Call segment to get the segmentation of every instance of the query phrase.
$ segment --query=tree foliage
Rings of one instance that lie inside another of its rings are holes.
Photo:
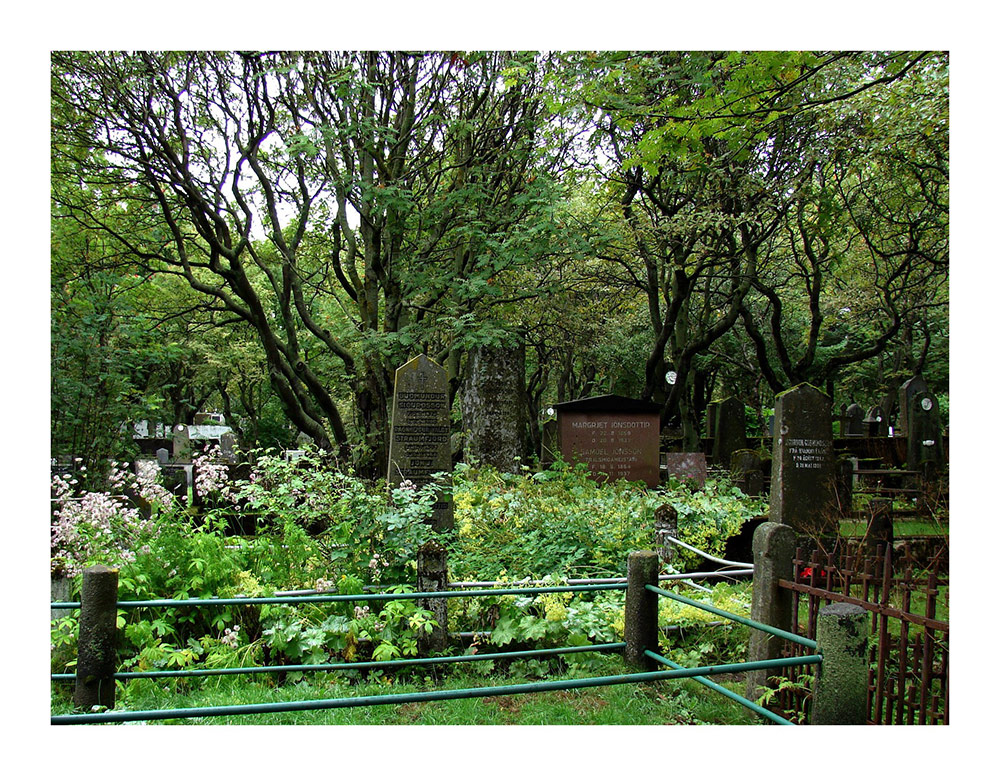
[[[915,371],[934,376],[939,393],[947,388],[948,161],[948,56],[932,52],[367,52],[55,52],[52,56],[53,323],[53,432],[60,452],[79,453],[78,438],[95,440],[87,456],[106,457],[121,422],[153,414],[175,423],[210,405],[232,415],[245,438],[287,441],[298,431],[372,475],[384,473],[394,369],[420,351],[446,365],[453,398],[464,376],[465,354],[476,345],[526,342],[530,414],[538,419],[548,403],[611,390],[663,402],[663,420],[681,425],[686,447],[696,447],[704,405],[728,392],[767,403],[773,393],[804,380],[831,388],[839,382],[872,400]]]

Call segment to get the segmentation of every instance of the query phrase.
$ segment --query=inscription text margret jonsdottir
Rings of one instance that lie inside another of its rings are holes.
[[[601,421],[586,421],[582,420],[571,422],[572,428],[589,429],[646,429],[652,426],[651,421],[611,421],[607,420]]]

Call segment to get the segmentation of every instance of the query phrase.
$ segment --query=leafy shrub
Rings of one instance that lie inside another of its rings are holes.
[[[522,476],[459,464],[454,474],[454,497],[457,537],[449,549],[449,571],[454,579],[495,579],[505,574],[513,579],[558,574],[567,577],[594,576],[624,576],[628,552],[654,547],[653,518],[656,508],[667,502],[677,509],[680,539],[710,554],[723,554],[726,540],[739,531],[743,523],[763,513],[763,504],[749,500],[726,480],[708,481],[700,492],[674,481],[652,491],[640,483],[621,481],[602,485],[587,475],[585,467],[559,463],[550,470]],[[674,565],[678,570],[701,561],[694,554],[682,549]]]
[[[129,478],[119,466],[115,487],[129,486],[154,505],[151,519],[141,519],[137,510],[107,493],[92,502],[109,505],[106,513],[87,508],[87,493],[71,501],[72,479],[60,478],[53,491],[61,494],[53,534],[53,559],[69,570],[100,561],[118,566],[123,599],[259,596],[290,589],[316,589],[359,594],[365,585],[400,586],[414,582],[417,550],[433,535],[427,522],[445,484],[439,483],[418,490],[407,484],[391,491],[384,483],[368,483],[336,468],[330,458],[318,451],[291,462],[272,452],[259,453],[249,480],[231,482],[209,467],[197,481],[198,496],[218,505],[197,515],[179,500],[170,500],[153,479]],[[457,531],[437,538],[448,547],[451,579],[543,579],[554,586],[572,576],[624,576],[628,552],[653,547],[653,512],[666,501],[678,510],[681,539],[708,552],[721,555],[726,538],[763,509],[725,482],[710,482],[698,493],[675,482],[653,491],[638,483],[599,484],[583,468],[557,464],[553,469],[525,476],[459,465],[449,486],[455,507]],[[364,659],[385,660],[414,655],[418,636],[434,627],[431,613],[410,600],[365,606],[341,603],[327,605],[182,607],[121,612],[124,664],[142,669],[241,665],[263,660],[290,663]],[[624,593],[553,593],[538,595],[455,598],[449,607],[452,629],[489,631],[493,647],[528,643],[540,647],[619,641],[622,637]],[[253,537],[226,537],[224,527],[235,512],[257,514],[259,531]],[[71,664],[72,635],[61,625],[53,634],[53,663]],[[692,646],[701,655],[722,651],[722,642],[716,637],[714,647]],[[566,658],[571,667],[600,659],[594,655]],[[663,605],[660,618],[669,625],[671,606]],[[677,566],[701,560],[681,553]]]

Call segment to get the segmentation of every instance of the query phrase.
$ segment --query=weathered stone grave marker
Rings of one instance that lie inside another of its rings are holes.
[[[811,385],[804,383],[777,395],[775,405],[775,430],[770,498],[770,522],[788,525],[801,535],[816,535],[832,528],[837,514],[834,486],[834,464],[831,415],[832,403],[828,396]]]
[[[899,411],[897,428],[895,430],[895,436],[909,436],[910,430],[910,410],[913,399],[917,394],[928,391],[928,386],[922,377],[918,375],[908,379],[898,390],[898,403]]]
[[[473,349],[469,354],[468,375],[460,393],[465,437],[465,457],[510,473],[519,473],[522,458],[527,454],[526,423],[526,391],[524,382],[525,352],[522,346],[512,348],[483,346]]]
[[[713,449],[713,464],[718,467],[729,468],[733,452],[747,448],[745,410],[743,402],[736,398],[732,397],[718,403],[714,416],[715,421]]]
[[[707,477],[707,462],[705,453],[681,453],[666,453],[664,457],[667,470],[667,475],[680,481],[688,481],[699,489],[704,487]]]
[[[864,413],[860,405],[853,403],[846,408],[844,425],[842,427],[842,435],[847,436],[861,436],[863,432]]]
[[[192,447],[189,427],[185,424],[178,424],[173,427],[172,435],[173,449],[173,458],[176,463],[191,463],[193,447]]]
[[[940,471],[944,459],[938,400],[931,392],[923,391],[912,396],[908,414],[909,432],[907,438],[907,468],[919,471],[932,478]]]
[[[591,472],[600,475],[601,479],[642,481],[652,488],[659,484],[659,442],[660,438],[659,405],[616,395],[606,395],[557,404],[561,453],[568,462],[580,461],[588,464]]]
[[[235,463],[236,459],[236,454],[235,450],[236,444],[236,435],[231,431],[227,431],[220,436],[219,441],[220,455],[227,463]]]
[[[731,459],[731,469],[734,484],[745,494],[749,496],[759,496],[763,489],[763,477],[761,455],[754,449],[741,449],[733,452]]]
[[[435,473],[451,472],[450,417],[446,370],[422,353],[396,370],[390,438],[388,479],[391,486],[396,488],[406,479],[419,488],[431,482]],[[433,527],[440,532],[454,527],[454,513],[451,498],[443,496],[434,506]]]
[[[886,436],[886,427],[883,421],[882,408],[877,405],[870,409],[863,422],[867,438]]]

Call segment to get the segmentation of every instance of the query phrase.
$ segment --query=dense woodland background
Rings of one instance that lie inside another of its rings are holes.
[[[51,454],[83,458],[90,466],[130,453],[127,421],[191,422],[196,411],[221,410],[249,446],[293,445],[300,431],[373,477],[384,475],[394,369],[420,351],[447,367],[453,397],[463,382],[471,349],[480,345],[525,346],[528,414],[537,422],[552,402],[611,392],[664,403],[663,420],[693,450],[707,402],[734,395],[763,423],[775,393],[806,380],[832,394],[836,403],[879,404],[909,377],[920,372],[948,410],[949,56],[940,52],[369,52],[284,53],[54,52],[51,58]]]

